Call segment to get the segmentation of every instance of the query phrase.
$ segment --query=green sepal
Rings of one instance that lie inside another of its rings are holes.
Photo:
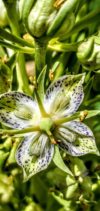
[[[79,61],[83,62],[83,63],[87,61],[87,60],[91,55],[93,51],[94,45],[94,38],[93,37],[91,38],[87,41],[84,42],[79,45],[77,53],[77,58],[78,56]]]
[[[58,146],[55,146],[55,151],[53,159],[53,161],[57,167],[61,169],[63,171],[72,176],[73,176],[72,172],[70,170],[65,164],[60,154],[60,152]]]
[[[47,66],[45,66],[41,72],[38,77],[37,84],[38,82],[38,86],[37,91],[41,100],[42,101],[43,101],[45,93],[44,90],[45,74],[46,75]]]
[[[53,20],[49,28],[48,29],[47,34],[48,36],[52,36],[59,28],[63,22],[66,16],[68,16],[70,12],[72,12],[77,4],[78,2],[79,4],[79,0],[68,0],[64,2],[64,3],[59,10],[54,20],[54,22]]]
[[[23,0],[25,1],[21,3],[23,4],[20,5],[20,16],[21,16],[26,27],[27,29],[28,27],[28,16],[33,5],[36,1],[32,0],[27,0],[29,1]]]

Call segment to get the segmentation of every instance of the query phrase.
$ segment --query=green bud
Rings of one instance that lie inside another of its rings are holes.
[[[45,0],[47,1],[41,0],[41,3],[40,0],[37,0],[35,4],[30,12],[28,19],[28,25],[30,32],[31,30],[32,35],[36,37],[40,37],[43,36],[46,30],[47,26],[46,21],[47,23],[48,18],[51,13],[53,9],[53,6],[54,0]]]
[[[100,67],[100,37],[92,36],[94,37],[90,38],[86,41],[81,43],[78,48],[77,52],[77,56],[79,60],[84,66],[86,69],[95,70],[99,69]]]
[[[67,188],[66,195],[67,200],[68,199],[74,197],[75,197],[75,193],[78,188],[78,183],[75,183],[71,185]]]
[[[66,179],[66,183],[68,187],[69,186],[75,183],[76,182],[75,178],[70,175],[67,175]]]
[[[62,2],[60,2],[53,0],[28,0],[30,1],[21,0],[19,5],[20,9],[21,16],[24,22],[27,29],[32,36],[36,38],[44,37],[44,36],[48,38],[57,37],[65,38],[66,33],[73,27],[74,21],[74,13],[73,13],[76,7],[79,2],[79,0],[66,0]]]
[[[84,63],[84,62],[88,60],[93,50],[94,44],[94,39],[93,38],[86,41],[81,43],[78,48],[77,55],[78,59],[82,62]]]

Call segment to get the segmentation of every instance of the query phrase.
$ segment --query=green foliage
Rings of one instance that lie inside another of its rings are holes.
[[[64,119],[59,117],[61,111],[64,112],[64,108],[68,106],[70,99],[74,94],[74,87],[81,86],[81,82],[75,80],[74,75],[86,75],[83,87],[84,95],[84,99],[77,112],[71,116],[66,117],[66,123],[78,119],[81,124],[90,126],[86,131],[91,129],[94,133],[88,137],[88,142],[84,145],[85,141],[85,137],[83,133],[79,131],[79,124],[76,128],[77,131],[72,131],[72,126],[71,124],[64,135],[65,129],[60,128],[61,136],[69,145],[76,147],[80,142],[82,153],[83,147],[88,152],[99,154],[97,148],[100,152],[100,60],[100,0],[94,0],[87,1],[83,0],[53,0],[49,1],[45,0],[0,0],[0,92],[0,97],[2,105],[0,108],[0,195],[0,211],[75,211],[99,211],[100,207],[100,157],[94,154],[89,154],[79,157],[73,157],[67,150],[61,151],[59,140],[59,136],[55,135],[59,133],[59,128],[52,127],[45,118],[41,123],[44,136],[40,139],[40,133],[28,149],[28,156],[32,155],[36,155],[43,151],[44,139],[48,126],[53,135],[48,131],[49,137],[55,148],[55,153],[49,167],[43,171],[35,175],[28,181],[23,183],[22,170],[16,163],[15,155],[19,144],[23,143],[21,131],[27,139],[28,133],[35,130],[33,122],[37,123],[39,111],[35,116],[36,103],[30,111],[30,102],[25,108],[25,98],[21,97],[19,101],[15,101],[14,97],[10,98],[10,105],[7,101],[8,99],[4,92],[24,92],[25,96],[29,94],[28,100],[34,98],[38,94],[40,102],[40,110],[43,111],[42,104],[47,89],[48,91],[48,97],[52,91],[54,99],[50,113],[55,113],[60,109],[59,115],[54,119],[57,125],[59,120],[62,125]],[[65,84],[63,84],[64,96],[61,92],[57,93],[57,88],[54,94],[51,82],[56,83],[60,76],[69,75],[73,78],[73,82],[70,79],[70,84],[65,90]],[[10,130],[8,125],[3,126],[4,116],[6,119],[9,115],[10,123],[15,119],[15,126],[20,118],[20,128],[15,128],[15,130]],[[26,121],[30,121],[31,129],[25,131]],[[78,139],[75,146],[73,141],[77,134]],[[32,164],[40,158],[37,156],[33,159]],[[95,137],[96,143],[91,141]],[[46,112],[49,108],[47,103],[46,108]],[[47,149],[49,145],[46,143],[45,148]],[[23,150],[23,158],[25,158]]]

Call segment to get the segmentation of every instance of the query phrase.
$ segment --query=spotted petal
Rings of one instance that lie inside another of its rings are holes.
[[[84,124],[80,122],[76,121],[72,121],[67,123],[66,123],[62,125],[62,126],[58,128],[55,135],[56,135],[56,139],[58,140],[59,146],[69,154],[73,156],[80,156],[89,153],[91,153],[99,155],[99,153],[95,143],[95,139],[91,130]]]
[[[28,180],[31,177],[37,173],[47,168],[49,164],[50,163],[53,156],[54,150],[54,146],[50,144],[48,137],[45,134],[33,133],[31,136],[27,137],[22,141],[17,150],[16,157],[16,159],[18,163],[23,169],[24,177],[24,181]]]
[[[51,84],[46,93],[46,95],[45,99],[44,104],[46,104],[45,108],[47,109],[47,112],[53,115],[57,115],[59,117],[67,116],[72,114],[76,112],[82,101],[84,96],[83,89],[82,85],[84,81],[84,75],[82,74],[78,74],[80,75],[69,75],[61,77],[60,79]]]
[[[11,93],[6,93],[1,95],[0,98],[0,121],[4,124],[12,128],[23,128],[28,126],[29,127],[32,123],[33,119],[35,119],[36,114],[39,113],[37,110],[38,109],[36,104],[31,97],[28,96],[22,93],[18,92],[9,92]]]

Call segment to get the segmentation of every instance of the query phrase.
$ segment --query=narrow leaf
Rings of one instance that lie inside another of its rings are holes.
[[[63,198],[59,196],[54,193],[52,193],[52,196],[57,200],[55,201],[59,201],[57,202],[66,208],[67,206],[67,208],[71,206],[71,200],[66,200]]]
[[[91,118],[92,117],[100,114],[100,110],[91,110],[86,112],[88,112],[88,116],[87,114],[86,118]]]
[[[66,172],[66,173],[71,175],[72,176],[73,176],[72,172],[70,170],[65,164],[60,154],[60,152],[58,146],[55,146],[55,151],[54,155],[53,160],[56,166],[62,170],[62,171]]]
[[[45,66],[41,72],[38,78],[38,93],[40,97],[40,98],[43,102],[44,96],[44,84],[46,72],[47,66]]]

